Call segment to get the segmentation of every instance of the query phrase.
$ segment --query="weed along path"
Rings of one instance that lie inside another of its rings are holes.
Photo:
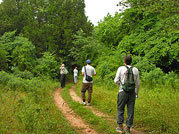
[[[54,92],[54,101],[56,105],[65,117],[76,130],[78,133],[83,134],[99,134],[93,129],[91,129],[89,125],[85,123],[84,122],[79,116],[75,115],[74,111],[71,109],[61,96],[60,93],[62,89],[60,88],[58,89]]]

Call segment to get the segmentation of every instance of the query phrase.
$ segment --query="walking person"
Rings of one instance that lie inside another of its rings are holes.
[[[60,68],[60,72],[61,76],[60,75],[61,88],[64,88],[65,87],[65,83],[66,75],[68,72],[68,70],[66,69],[64,64],[62,64]]]
[[[82,73],[83,79],[81,91],[82,99],[83,100],[82,104],[85,105],[86,105],[86,101],[85,96],[86,90],[88,90],[88,96],[87,103],[88,101],[87,105],[90,106],[92,93],[93,91],[93,83],[92,76],[95,76],[96,74],[95,68],[91,66],[91,60],[88,59],[86,62],[88,64],[82,68]]]
[[[74,83],[77,84],[78,78],[78,71],[76,66],[74,70],[73,69],[74,75]]]
[[[124,131],[123,127],[124,117],[124,113],[125,105],[127,105],[127,114],[126,127],[127,125],[126,133],[129,134],[130,134],[130,129],[132,126],[133,125],[134,113],[135,100],[138,95],[140,85],[139,72],[137,68],[131,66],[132,58],[130,55],[126,55],[124,59],[124,66],[120,66],[117,71],[114,81],[117,85],[121,85],[120,86],[117,98],[117,122],[119,126],[116,129],[117,132],[123,133]]]

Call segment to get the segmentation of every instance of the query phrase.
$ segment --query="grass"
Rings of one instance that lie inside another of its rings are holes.
[[[177,90],[173,90],[162,87],[157,87],[153,89],[144,88],[146,87],[144,85],[142,89],[141,88],[140,96],[141,96],[136,105],[136,121],[137,123],[141,123],[146,129],[148,129],[152,130],[152,133],[156,133],[169,134],[179,133],[179,123],[178,119],[179,113],[179,102],[178,104],[179,93]]]
[[[68,85],[67,85],[65,89],[62,91],[62,95],[63,99],[67,102],[70,107],[74,110],[77,115],[81,116],[83,120],[91,125],[93,129],[95,129],[97,132],[105,134],[116,134],[115,129],[114,123],[105,119],[104,117],[102,118],[103,117],[98,117],[91,112],[92,111],[87,108],[87,107],[80,104],[72,100],[71,96],[69,94],[69,89],[71,88],[72,84]]]
[[[19,134],[27,134],[31,133],[36,134],[45,134],[49,133],[58,134],[77,134],[55,105],[53,101],[53,97],[52,95],[54,90],[58,87],[59,87],[59,83],[51,82],[52,81],[47,81],[45,82],[44,82],[42,87],[36,91],[32,92],[13,91],[8,89],[4,89],[2,85],[0,85],[0,108],[1,106],[0,115],[0,133],[3,134],[13,133],[14,134],[18,133]]]
[[[18,88],[14,90],[3,85],[0,85],[0,133],[5,134],[11,133],[16,134],[26,134],[30,133],[39,134],[49,133],[58,134],[76,134],[75,129],[71,127],[69,123],[55,105],[53,101],[53,91],[61,85],[57,82],[53,82],[48,80],[43,82],[41,87],[36,90],[27,90],[23,91],[22,89],[18,90]],[[138,130],[142,130],[146,133],[155,134],[175,134],[179,133],[179,123],[178,119],[179,113],[179,102],[178,104],[179,93],[177,89],[173,90],[163,86],[156,86],[155,88],[151,88],[147,84],[147,86],[142,83],[140,90],[139,97],[136,101],[135,109],[134,128]],[[76,102],[73,101],[69,94],[69,90],[73,84],[70,84],[63,90],[62,95],[69,105],[75,112],[75,113],[83,118],[85,122],[89,123],[97,132],[105,134],[115,134],[115,128],[117,127],[116,118],[116,112],[117,114],[116,106],[118,87],[113,86],[113,87],[102,86],[102,84],[94,84],[91,104],[95,108],[111,116],[113,120],[109,121],[106,118],[98,117],[91,112],[90,110]],[[76,87],[76,91],[79,96],[81,96],[81,81],[80,79]],[[126,120],[126,113],[125,118]]]
[[[150,89],[147,85],[147,87],[143,84],[141,86],[138,99],[136,99],[135,112],[134,125],[133,127],[137,130],[141,130],[146,133],[157,134],[174,134],[179,133],[179,123],[178,119],[179,113],[179,104],[178,102],[179,94],[178,90],[176,90],[168,89],[162,86],[156,86],[156,88],[152,89]],[[94,84],[92,99],[92,104],[95,108],[100,110],[108,114],[113,118],[116,119],[117,108],[117,97],[118,87],[110,87],[102,86],[99,84]],[[78,95],[81,96],[81,82],[79,82],[76,90]],[[126,118],[126,111],[125,113],[125,120]]]

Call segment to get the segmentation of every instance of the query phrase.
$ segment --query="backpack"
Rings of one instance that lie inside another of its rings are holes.
[[[68,71],[65,67],[64,70],[64,74],[68,74]]]
[[[124,66],[127,68],[127,72],[126,76],[127,75],[126,81],[125,81],[123,85],[122,83],[122,89],[126,92],[128,93],[135,92],[135,85],[133,71],[132,72],[133,67],[128,68],[130,67],[126,66]]]

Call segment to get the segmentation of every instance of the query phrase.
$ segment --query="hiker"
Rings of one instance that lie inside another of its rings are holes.
[[[76,66],[73,71],[74,73],[74,83],[77,84],[78,78],[78,71]]]
[[[65,86],[65,82],[66,74],[68,73],[67,69],[66,69],[64,64],[62,64],[60,68],[60,73],[61,75],[60,80],[61,84],[61,88],[64,88]]]
[[[123,127],[124,117],[124,113],[125,105],[127,105],[127,114],[126,127],[127,125],[126,133],[129,134],[130,134],[130,128],[131,128],[133,124],[134,114],[134,110],[135,100],[138,95],[140,85],[139,72],[137,68],[131,66],[132,58],[130,55],[126,55],[124,59],[124,65],[126,66],[120,66],[117,71],[114,81],[117,85],[121,85],[120,86],[117,98],[117,122],[119,126],[116,129],[117,132],[123,133],[124,131]],[[131,77],[131,78],[128,83],[127,83],[127,77],[129,80],[130,75]],[[129,88],[129,84],[127,84],[130,83],[131,88]],[[132,81],[133,79],[133,83]]]
[[[92,76],[95,76],[96,75],[96,71],[95,71],[94,67],[91,66],[91,60],[88,59],[86,62],[88,64],[82,68],[82,72],[83,80],[81,90],[82,100],[83,100],[82,104],[85,105],[86,105],[85,94],[86,90],[88,90],[88,98],[87,103],[88,101],[87,105],[90,106],[92,93],[93,91],[93,83]]]

